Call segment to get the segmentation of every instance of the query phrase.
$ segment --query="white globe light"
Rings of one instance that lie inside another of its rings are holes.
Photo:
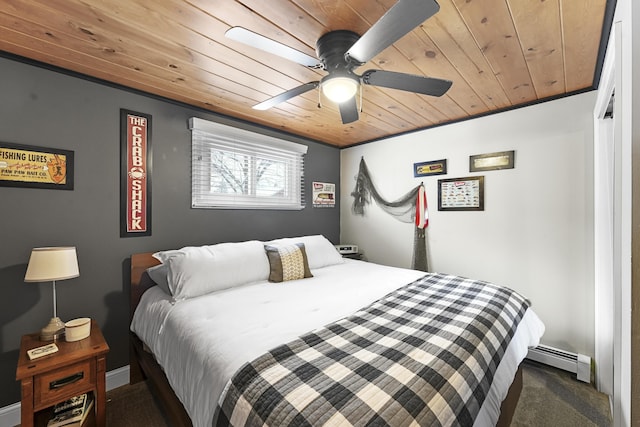
[[[322,81],[322,90],[325,96],[330,100],[336,103],[341,103],[350,99],[356,94],[358,87],[358,81],[354,78],[342,76],[337,76],[333,77],[330,76]]]

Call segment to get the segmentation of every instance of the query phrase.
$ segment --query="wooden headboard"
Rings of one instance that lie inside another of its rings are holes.
[[[139,302],[142,295],[146,290],[155,285],[146,272],[147,268],[160,264],[158,260],[152,256],[153,252],[143,253],[133,254],[131,257],[131,272],[130,303],[130,321],[132,320],[133,314]]]

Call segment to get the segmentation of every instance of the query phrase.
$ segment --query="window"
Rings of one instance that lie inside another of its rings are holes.
[[[307,150],[307,146],[196,118],[190,118],[189,123],[192,134],[192,208],[263,209],[299,210],[304,208],[304,156]]]

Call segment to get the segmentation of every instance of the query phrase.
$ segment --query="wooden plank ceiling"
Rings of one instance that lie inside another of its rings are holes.
[[[362,111],[359,121],[343,126],[337,108],[326,100],[319,109],[317,89],[265,111],[252,110],[253,105],[301,84],[319,80],[325,74],[226,38],[223,33],[232,26],[244,27],[315,57],[315,41],[330,30],[347,29],[363,34],[397,1],[391,0],[1,0],[0,5],[0,47],[2,51],[240,119],[342,147],[483,114],[593,87],[607,0],[439,0],[440,11],[358,70],[381,69],[453,80],[453,87],[441,98],[364,85]]]

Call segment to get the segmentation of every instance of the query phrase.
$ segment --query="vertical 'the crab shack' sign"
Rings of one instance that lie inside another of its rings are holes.
[[[152,168],[151,157],[151,116],[149,115],[121,109],[120,125],[121,131],[121,187],[120,192],[121,206],[120,237],[151,236],[151,172]]]

